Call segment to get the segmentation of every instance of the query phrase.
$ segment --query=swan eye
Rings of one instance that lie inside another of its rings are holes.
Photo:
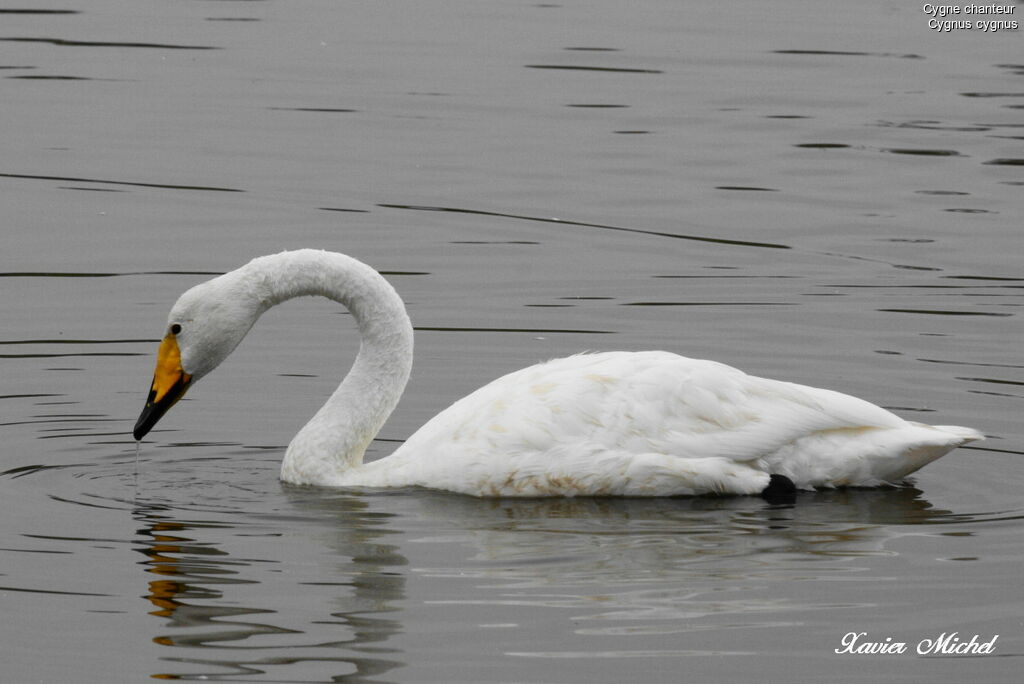
[[[169,330],[172,335],[176,335],[180,333],[182,328],[180,324],[175,323],[171,325]]]

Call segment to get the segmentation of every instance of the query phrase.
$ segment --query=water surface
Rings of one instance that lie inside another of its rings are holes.
[[[240,2],[70,2],[0,9],[0,72],[5,126],[0,182],[6,240],[0,255],[3,454],[0,583],[8,617],[0,631],[5,677],[25,681],[493,682],[870,681],[1010,681],[1021,655],[1022,446],[1020,211],[1024,88],[1019,32],[935,32],[919,7],[872,2],[810,10],[803,2],[686,3]],[[406,300],[417,331],[417,364],[406,396],[370,451],[381,457],[449,402],[500,374],[542,359],[583,350],[660,348],[731,363],[751,372],[855,393],[913,420],[974,426],[989,437],[925,468],[906,489],[807,493],[791,507],[750,499],[481,501],[439,493],[333,491],[282,486],[276,474],[285,443],[336,384],[359,344],[348,317],[328,302],[295,302],[269,313],[231,359],[168,415],[137,452],[129,433],[144,398],[167,309],[182,290],[261,254],[307,245],[348,252],[383,270]],[[989,657],[858,656],[834,653],[851,630],[911,644],[949,632],[999,639]]]

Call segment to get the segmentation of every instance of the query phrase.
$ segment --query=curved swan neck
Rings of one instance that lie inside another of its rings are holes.
[[[255,259],[242,269],[262,310],[298,296],[323,296],[343,304],[353,316],[361,334],[360,349],[351,370],[329,399],[293,439],[288,448],[282,466],[282,480],[300,484],[330,484],[342,471],[360,466],[364,452],[398,402],[411,371],[413,348],[413,331],[402,301],[391,285],[371,267],[344,255],[314,250],[299,250]]]

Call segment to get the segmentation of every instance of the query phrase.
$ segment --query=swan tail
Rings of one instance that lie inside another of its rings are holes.
[[[769,472],[782,474],[792,479],[797,486],[804,489],[841,486],[866,487],[898,484],[911,474],[965,443],[985,439],[977,430],[958,426],[933,426],[915,423],[908,423],[898,428],[861,427],[822,431],[807,436],[787,445],[772,455],[759,460],[759,466]]]
[[[974,441],[983,441],[986,437],[980,432],[969,427],[946,425],[940,426],[930,426],[936,430],[949,433],[957,437],[961,440],[957,446]]]

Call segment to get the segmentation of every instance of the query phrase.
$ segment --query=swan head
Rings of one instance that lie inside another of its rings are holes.
[[[170,408],[181,399],[192,385],[223,362],[243,339],[266,306],[261,300],[253,295],[251,286],[245,287],[235,271],[193,287],[180,297],[170,312],[165,335],[159,346],[154,376],[145,406],[132,432],[136,440],[141,440]]]

